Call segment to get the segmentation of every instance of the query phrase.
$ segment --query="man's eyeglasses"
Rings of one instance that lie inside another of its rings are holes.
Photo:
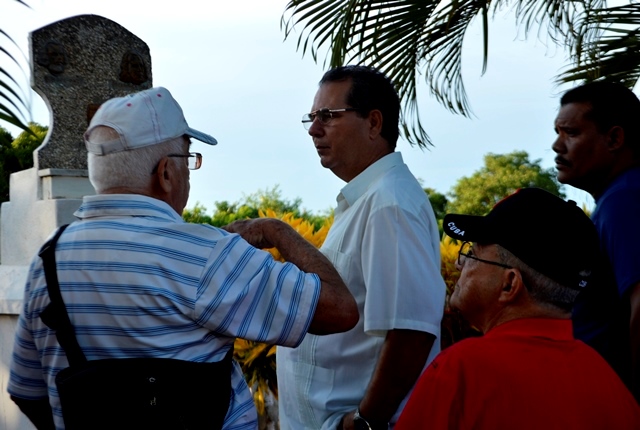
[[[199,153],[192,152],[187,154],[168,154],[167,157],[175,157],[186,158],[188,167],[191,170],[196,170],[200,168],[202,163],[202,155]]]
[[[501,267],[508,269],[512,269],[513,267],[499,262],[491,261],[479,258],[473,255],[473,251],[471,242],[467,242],[463,242],[458,254],[458,259],[457,261],[459,266],[463,266],[467,258],[479,261],[484,263]]]
[[[200,168],[202,164],[202,154],[193,152],[186,154],[169,154],[165,156],[167,157],[186,158],[187,165],[190,170],[196,170]],[[158,167],[159,162],[154,168],[150,174],[156,174]]]
[[[322,108],[307,114],[303,115],[301,122],[306,130],[310,130],[309,129],[316,118],[320,121],[320,123],[324,126],[328,125],[333,118],[335,113],[348,112],[353,111],[357,111],[360,109],[352,108],[346,108],[334,109]]]

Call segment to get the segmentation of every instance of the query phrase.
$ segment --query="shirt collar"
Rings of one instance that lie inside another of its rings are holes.
[[[367,190],[375,181],[388,171],[397,166],[403,164],[403,159],[400,152],[393,152],[376,161],[349,182],[342,188],[337,200],[339,206],[344,204],[353,205]]]
[[[572,325],[571,319],[547,318],[522,318],[509,321],[499,325],[488,331],[484,336],[502,336],[514,334],[520,336],[524,335],[532,337],[545,338],[553,340],[574,340]]]
[[[170,221],[182,221],[182,217],[176,213],[174,209],[166,203],[162,201],[151,197],[135,194],[100,194],[102,195],[84,196],[82,205],[74,214],[77,218],[82,219],[109,216],[135,216],[156,217],[163,218]]]
[[[610,183],[602,194],[595,200],[597,206],[604,198],[605,196],[614,191],[621,186],[625,186],[628,180],[632,183],[638,183],[631,178],[637,178],[640,173],[640,167],[635,167],[625,171],[620,174]]]

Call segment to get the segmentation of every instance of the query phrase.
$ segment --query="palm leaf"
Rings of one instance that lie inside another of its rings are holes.
[[[466,31],[477,16],[482,20],[483,34],[483,74],[488,62],[489,17],[510,5],[515,14],[517,24],[523,28],[525,35],[537,28],[539,33],[544,28],[553,42],[564,44],[570,52],[576,52],[590,26],[583,18],[585,10],[604,4],[605,0],[581,0],[570,2],[559,0],[520,0],[512,3],[507,0],[372,0],[291,0],[287,5],[281,21],[286,38],[291,37],[295,28],[302,25],[302,30],[297,39],[297,47],[303,54],[310,53],[316,63],[322,49],[328,49],[324,61],[333,67],[345,64],[366,64],[381,70],[395,82],[403,104],[402,129],[406,140],[422,147],[431,143],[421,124],[417,100],[417,85],[422,73],[430,91],[440,103],[453,112],[468,116],[472,113],[461,74],[462,50]]]
[[[25,119],[25,112],[29,112],[29,107],[26,101],[26,97],[16,79],[4,68],[0,68],[0,122],[5,122],[33,134],[32,130],[27,125]],[[22,74],[26,77],[24,70],[20,64],[12,54],[7,47],[0,45],[0,55],[8,59],[13,63],[17,65]],[[21,52],[18,46],[12,38],[4,31],[0,28],[0,36],[4,37],[0,40],[8,41],[11,48],[16,49]],[[29,8],[29,5],[21,0],[13,0],[21,4]],[[19,94],[14,88],[21,89]]]
[[[621,83],[632,89],[640,78],[640,4],[630,4],[622,6],[594,10],[584,17],[585,24],[590,30],[585,36],[581,43],[581,47],[576,53],[577,65],[567,68],[558,78],[558,82],[564,83],[569,82],[603,80]]]

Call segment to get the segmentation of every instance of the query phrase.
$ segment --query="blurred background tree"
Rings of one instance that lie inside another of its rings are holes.
[[[33,151],[42,144],[49,128],[30,121],[28,125],[28,131],[23,131],[14,139],[8,131],[0,126],[0,203],[9,200],[9,186],[10,174],[33,167]]]
[[[540,165],[541,160],[530,160],[527,151],[516,151],[506,154],[487,154],[484,158],[485,165],[469,177],[460,178],[448,194],[449,198],[446,208],[447,213],[457,213],[473,215],[486,215],[496,203],[520,188],[531,187],[541,188],[563,198],[565,197],[560,184],[557,180],[554,169],[543,169]]]
[[[317,231],[324,225],[326,218],[330,216],[331,212],[315,214],[301,207],[302,199],[298,198],[291,200],[283,198],[278,184],[271,188],[267,188],[248,195],[236,202],[218,201],[214,203],[215,207],[212,215],[206,215],[206,209],[201,203],[197,202],[193,209],[185,209],[182,216],[187,222],[206,223],[217,227],[221,227],[239,219],[258,218],[261,211],[272,210],[276,215],[291,214],[295,218],[299,218],[312,224]]]

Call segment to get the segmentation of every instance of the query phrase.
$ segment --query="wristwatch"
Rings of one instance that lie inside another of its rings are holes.
[[[359,412],[359,409],[356,409],[353,420],[355,430],[373,430],[371,426],[368,421],[361,416]]]

